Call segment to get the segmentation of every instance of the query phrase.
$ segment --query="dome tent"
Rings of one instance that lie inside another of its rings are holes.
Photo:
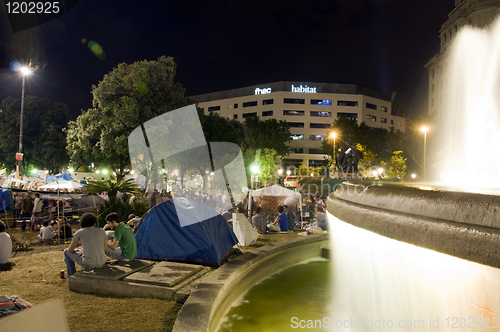
[[[220,265],[226,255],[238,241],[235,235],[225,219],[208,205],[198,201],[180,197],[166,201],[152,208],[142,219],[136,230],[137,251],[139,259],[164,260],[195,263],[216,266]]]

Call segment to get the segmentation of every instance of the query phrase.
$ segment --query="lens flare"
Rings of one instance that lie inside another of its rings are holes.
[[[20,63],[16,60],[14,60],[10,62],[10,69],[16,71],[20,70],[21,66],[22,67]]]
[[[101,45],[96,42],[92,40],[90,41],[89,41],[87,45],[89,49],[93,52],[96,57],[102,60],[106,58],[105,52],[104,51]]]

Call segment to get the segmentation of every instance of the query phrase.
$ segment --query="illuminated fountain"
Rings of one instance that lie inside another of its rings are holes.
[[[442,118],[444,125],[434,130],[440,133],[440,137],[436,145],[439,151],[436,162],[441,180],[445,185],[462,186],[473,186],[487,188],[500,188],[500,154],[498,154],[498,145],[500,141],[500,82],[500,23],[498,20],[489,30],[481,30],[476,28],[466,27],[460,30],[453,43],[444,67],[443,88]]]

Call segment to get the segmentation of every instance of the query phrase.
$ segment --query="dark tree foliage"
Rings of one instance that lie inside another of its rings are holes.
[[[23,151],[24,155],[23,168],[32,167],[47,169],[50,173],[57,173],[70,161],[66,152],[66,136],[62,129],[66,127],[69,120],[69,112],[66,105],[59,102],[51,103],[49,99],[33,96],[26,96],[24,101],[23,130]],[[2,103],[0,117],[0,161],[9,169],[15,169],[15,153],[18,152],[19,144],[19,132],[21,100],[11,97],[7,97]]]

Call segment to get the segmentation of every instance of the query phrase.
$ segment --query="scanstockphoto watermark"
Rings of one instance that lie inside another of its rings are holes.
[[[291,317],[291,328],[298,329],[358,329],[362,330],[375,328],[378,329],[423,329],[427,328],[424,320],[394,320],[382,318],[383,319],[372,319],[365,317],[352,317],[348,319],[339,319],[331,317],[324,317],[320,319],[301,319],[297,317]],[[433,329],[432,320],[429,327]]]
[[[320,319],[302,319],[295,317],[291,317],[291,327],[295,329],[347,329],[351,330],[382,329],[410,329],[427,331],[437,329],[450,329],[458,331],[484,329],[496,329],[500,326],[498,317],[455,317],[431,317],[427,320],[419,319],[398,319],[372,319],[365,317],[361,317],[345,319],[341,319],[330,317],[324,317]]]

